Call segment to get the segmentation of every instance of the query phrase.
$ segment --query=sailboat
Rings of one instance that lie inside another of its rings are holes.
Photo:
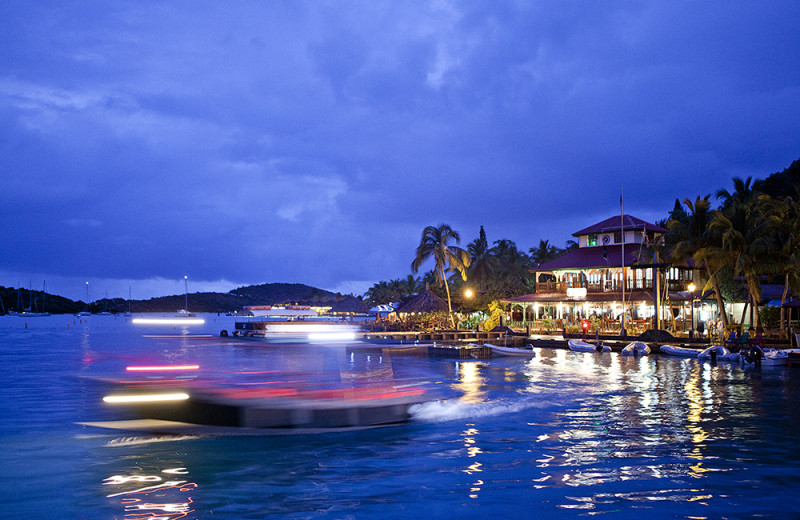
[[[174,315],[165,315],[159,318],[134,318],[131,323],[138,324],[151,324],[174,325],[190,325],[203,324],[205,320],[188,311],[188,276],[185,276],[185,306],[186,308],[178,310]]]
[[[109,316],[113,314],[108,310],[108,293],[106,290],[105,305],[104,311],[99,312],[98,315],[104,315]]]
[[[33,291],[29,286],[29,291],[30,303],[29,307],[22,312],[18,314],[18,316],[31,317],[39,317],[50,316],[50,313],[44,311],[44,303],[45,297],[46,281],[42,293],[42,311],[40,312],[33,296]],[[36,308],[34,311],[34,306],[35,304]]]
[[[129,285],[129,299],[128,297],[129,309],[124,314],[123,312],[123,316],[128,317],[132,316],[132,305],[131,292],[131,288]]]
[[[188,312],[188,276],[184,276],[185,286],[185,305],[184,309],[177,310],[177,317],[195,317],[195,314]]]
[[[86,307],[84,311],[80,311],[75,315],[81,317],[84,316],[90,316],[91,314],[88,307],[89,303],[89,283],[87,280],[86,285]]]

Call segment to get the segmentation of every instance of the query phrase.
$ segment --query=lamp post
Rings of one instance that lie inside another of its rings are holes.
[[[696,288],[695,283],[690,283],[687,287],[691,295],[691,321],[690,338],[694,333],[694,292]]]

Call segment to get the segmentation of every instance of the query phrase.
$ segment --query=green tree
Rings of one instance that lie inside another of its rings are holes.
[[[718,270],[725,265],[726,255],[722,252],[717,240],[710,228],[713,213],[709,202],[710,194],[703,197],[697,197],[694,203],[687,198],[683,202],[689,211],[684,218],[671,219],[666,223],[669,231],[668,243],[674,243],[670,259],[675,263],[684,263],[688,258],[692,258],[696,266],[705,266],[708,282],[701,292],[705,292],[710,284],[715,292],[720,313],[724,326],[729,326],[723,298],[720,289],[717,276]]]
[[[477,290],[482,293],[487,291],[487,286],[493,275],[495,270],[495,258],[490,254],[486,234],[482,225],[481,226],[478,238],[473,241],[467,247],[471,259],[468,273],[468,278],[478,285]]]
[[[800,290],[800,207],[799,198],[795,196],[781,199],[773,199],[773,208],[772,217],[774,225],[772,229],[775,236],[774,244],[779,245],[777,260],[777,271],[783,278],[784,289],[782,295],[780,313],[780,332],[782,337],[785,333],[785,310],[783,306],[787,299],[790,290]],[[796,194],[800,194],[800,190],[796,190]],[[800,167],[800,162],[796,162]]]
[[[550,244],[548,240],[540,240],[538,247],[529,249],[531,265],[538,266],[548,261],[556,258],[564,254],[564,250],[555,246]]]
[[[448,308],[451,325],[455,327],[450,292],[447,277],[447,271],[459,272],[463,280],[467,280],[467,269],[470,264],[470,257],[467,251],[455,245],[451,245],[451,242],[460,243],[460,235],[448,225],[442,224],[438,226],[428,226],[423,230],[419,246],[417,248],[415,257],[411,264],[412,273],[416,274],[423,263],[431,257],[434,261],[434,272],[437,285],[444,285],[447,294]]]
[[[496,240],[490,252],[495,258],[497,268],[494,287],[497,295],[501,297],[507,297],[527,292],[532,292],[536,282],[530,272],[530,260],[526,254],[518,249],[515,242],[506,239]]]
[[[772,246],[775,237],[771,230],[773,223],[769,215],[770,196],[760,194],[751,188],[751,179],[744,180],[734,177],[734,193],[719,189],[717,195],[723,202],[722,208],[713,215],[709,228],[714,232],[718,233],[722,252],[727,258],[728,263],[733,266],[734,274],[743,276],[747,285],[749,302],[755,314],[756,328],[760,327],[758,305],[761,295],[760,278],[762,274],[777,271],[775,251]]]

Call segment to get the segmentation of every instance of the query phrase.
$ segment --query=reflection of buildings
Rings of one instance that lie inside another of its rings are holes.
[[[550,319],[553,327],[559,329],[594,315],[601,319],[607,329],[619,328],[623,307],[626,314],[626,327],[632,325],[643,329],[651,326],[658,319],[671,319],[671,313],[667,313],[667,301],[681,302],[680,309],[692,299],[686,288],[693,279],[692,269],[687,266],[672,266],[658,261],[653,246],[667,230],[629,215],[610,218],[574,233],[578,240],[578,247],[553,260],[544,263],[532,270],[536,276],[536,293],[505,300],[511,307],[513,321],[522,322],[522,326],[537,320]]]

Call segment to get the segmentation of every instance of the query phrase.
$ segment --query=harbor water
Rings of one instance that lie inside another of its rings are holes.
[[[107,316],[0,317],[0,465],[3,469],[0,517],[48,519],[225,519],[588,518],[800,518],[800,457],[798,447],[800,368],[793,366],[755,368],[661,356],[627,358],[614,353],[580,353],[557,349],[538,349],[532,358],[454,359],[430,356],[419,349],[336,345],[279,345],[219,336],[221,330],[233,331],[233,317],[204,314],[205,324],[191,327],[132,324],[131,318]],[[106,430],[79,424],[112,419],[117,413],[102,402],[104,389],[96,379],[123,371],[126,364],[139,363],[195,363],[219,379],[282,369],[300,377],[321,378],[337,372],[374,379],[388,377],[424,382],[432,400],[412,407],[410,422],[390,427],[357,431],[275,436],[169,435]]]

